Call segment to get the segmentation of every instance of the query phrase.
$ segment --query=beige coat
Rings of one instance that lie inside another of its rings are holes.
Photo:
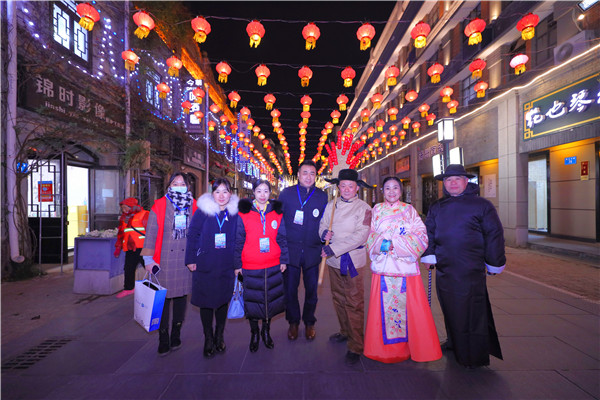
[[[366,247],[358,248],[365,245],[370,231],[371,215],[371,207],[366,203],[357,197],[349,202],[342,201],[340,197],[336,201],[336,208],[331,231],[335,233],[329,244],[335,255],[327,259],[327,264],[340,270],[341,256],[348,252],[356,269],[363,267],[367,264],[367,256]],[[334,201],[332,200],[327,205],[320,222],[319,235],[322,237],[324,231],[328,229],[331,218],[331,213]]]

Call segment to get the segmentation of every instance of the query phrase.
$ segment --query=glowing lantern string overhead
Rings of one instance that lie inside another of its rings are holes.
[[[397,125],[391,125],[389,128],[390,133],[391,131],[391,136],[395,136],[398,129]]]
[[[409,125],[411,121],[412,120],[408,117],[404,117],[401,121],[402,124],[404,129],[408,129]]]
[[[336,102],[339,106],[339,110],[341,111],[345,111],[347,107],[347,104],[349,100],[348,97],[343,94],[341,94],[341,95],[337,97]]]
[[[524,41],[532,39],[535,35],[535,28],[539,22],[539,18],[536,14],[528,13],[517,23],[516,28],[521,32],[521,36]]]
[[[122,57],[125,62],[125,68],[130,71],[134,71],[135,69],[135,65],[139,62],[139,58],[134,52],[130,50],[127,50],[122,52]]]
[[[228,97],[230,101],[230,107],[233,108],[237,108],[238,103],[241,99],[241,96],[235,91],[233,91],[229,93]]]
[[[228,120],[227,116],[223,114],[219,118],[221,122],[221,125],[224,127],[226,127]]]
[[[281,115],[281,112],[277,109],[273,109],[270,114],[272,117],[272,122],[278,122]]]
[[[483,19],[475,18],[466,26],[464,30],[464,34],[469,38],[468,45],[476,45],[482,41],[482,37],[481,33],[486,28],[486,23]]]
[[[457,108],[459,104],[460,103],[456,100],[451,100],[447,105],[447,106],[449,110],[450,114],[452,114],[456,113]]]
[[[344,87],[351,87],[352,85],[352,80],[355,78],[356,74],[354,70],[354,69],[349,66],[342,71],[341,76],[344,81]]]
[[[242,113],[242,120],[247,122],[247,128],[254,131],[254,129],[255,121],[251,118],[244,118],[244,116]],[[260,128],[257,127],[259,131],[260,131]]]
[[[436,115],[433,113],[431,113],[427,115],[426,119],[429,126],[432,126],[436,118]]]
[[[360,50],[364,50],[368,49],[371,45],[371,41],[375,35],[375,29],[372,25],[368,23],[364,23],[361,27],[358,28],[357,33],[357,37],[360,42]]]
[[[430,108],[430,107],[427,103],[423,103],[418,109],[421,114],[421,117],[426,117]]]
[[[351,127],[353,133],[357,133],[355,132],[357,131],[359,126],[360,126],[360,123],[357,121],[353,121],[350,126],[350,129]]]
[[[221,83],[227,83],[227,80],[228,76],[231,72],[231,68],[227,62],[223,61],[216,65],[216,71],[218,72],[219,76],[218,81]]]
[[[453,90],[451,87],[447,86],[440,91],[440,95],[444,98],[441,100],[445,103],[449,102],[451,99],[451,97],[449,97],[453,94]]]
[[[339,123],[339,119],[341,115],[341,114],[339,111],[335,110],[333,111],[332,111],[330,115],[334,124],[338,124]]]
[[[383,102],[383,95],[382,95],[379,93],[375,93],[370,99],[373,105],[373,109],[378,109],[381,105],[382,100]]]
[[[179,75],[179,71],[182,67],[183,65],[182,61],[175,56],[172,56],[166,60],[166,63],[169,68],[167,73],[171,76],[178,77]]]
[[[325,130],[326,128],[327,133],[331,133],[334,126],[332,122],[328,121],[325,125]]]
[[[416,91],[412,90],[411,90],[406,93],[405,98],[407,101],[412,102],[418,98],[418,94]]]
[[[512,58],[510,62],[510,66],[515,69],[515,74],[518,75],[526,71],[526,65],[525,65],[528,61],[529,59],[527,55],[523,54],[519,54]]]
[[[419,133],[420,126],[421,126],[420,122],[415,122],[412,124],[412,128],[414,132],[415,133]]]
[[[376,121],[376,123],[377,131],[382,132],[385,125],[385,121],[382,119],[380,119]]]
[[[303,106],[303,111],[308,111],[310,110],[310,106],[312,103],[312,99],[310,96],[306,95],[304,95],[301,99],[300,101]]]
[[[396,107],[390,107],[387,112],[390,119],[392,121],[396,120],[396,117],[399,111]]]
[[[195,98],[195,102],[201,104],[202,102],[203,97],[204,99],[205,94],[204,90],[200,88],[196,88],[192,90],[192,94]]]
[[[426,38],[430,31],[430,27],[426,22],[421,21],[415,25],[411,31],[411,36],[414,40],[414,44],[415,48],[422,48],[426,46]]]
[[[486,62],[480,58],[476,59],[469,65],[469,69],[472,73],[472,79],[482,78],[482,70],[486,67]]]
[[[202,17],[195,17],[191,22],[192,29],[195,31],[194,40],[199,43],[205,43],[207,36],[211,31],[211,27],[207,20]]]
[[[216,114],[221,111],[221,109],[217,104],[213,103],[209,108],[212,113],[215,114]]]
[[[398,76],[400,72],[398,68],[394,65],[388,67],[385,73],[385,75],[387,79],[387,86],[395,86],[397,83],[397,76]]]
[[[154,20],[150,16],[149,14],[141,10],[132,16],[135,23],[138,27],[133,33],[140,39],[147,37],[149,33],[155,26]]]
[[[92,31],[95,22],[99,22],[100,16],[98,12],[93,6],[88,3],[79,3],[76,8],[77,13],[80,17],[79,25],[88,31]]]
[[[311,113],[307,111],[304,111],[300,113],[302,120],[303,123],[308,124],[309,120],[310,116],[311,118]]]
[[[267,79],[270,74],[269,68],[265,66],[267,65],[261,64],[255,70],[255,72],[258,78],[258,84],[259,86],[263,86],[267,83]]]
[[[185,114],[189,114],[190,110],[192,106],[191,102],[187,101],[183,101],[181,105]]]
[[[264,27],[258,20],[252,20],[247,26],[246,30],[248,35],[250,39],[250,47],[258,47],[265,33]]]
[[[264,97],[264,101],[266,104],[266,110],[272,110],[273,104],[275,103],[276,99],[274,95],[269,93],[270,94],[265,95]]]
[[[431,83],[436,83],[440,82],[440,76],[443,71],[444,71],[444,67],[440,64],[438,63],[434,63],[427,71],[428,74],[431,78]]]
[[[365,122],[367,122],[369,120],[370,116],[370,111],[366,108],[364,108],[361,112],[362,121]]]
[[[474,89],[476,91],[477,95],[478,98],[485,97],[485,92],[488,88],[488,84],[484,81],[480,81],[475,84]]]
[[[166,83],[162,82],[157,85],[157,89],[159,92],[159,98],[164,99],[165,99],[167,95],[170,91],[170,89],[168,85]]]
[[[247,121],[248,121],[248,125],[250,125],[249,120],[249,118],[251,114],[250,110],[246,107],[243,107],[240,111],[241,117],[242,115],[242,120],[246,122]],[[249,128],[250,130],[250,127]]]
[[[310,79],[312,78],[313,74],[312,70],[307,66],[304,66],[299,70],[298,75],[301,79],[301,86],[306,88],[309,84]]]
[[[317,39],[320,37],[320,29],[313,23],[309,23],[302,29],[302,34],[306,42],[305,46],[306,50],[310,50],[315,48]]]

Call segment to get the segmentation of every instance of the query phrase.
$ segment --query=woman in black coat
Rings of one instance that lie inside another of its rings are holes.
[[[231,187],[228,179],[220,178],[215,181],[212,186],[212,194],[206,193],[197,200],[198,210],[192,218],[188,233],[185,260],[187,266],[192,272],[192,294],[191,303],[199,307],[205,337],[204,356],[210,358],[214,356],[215,351],[220,353],[225,352],[224,331],[228,308],[228,304],[232,296],[234,285],[234,278],[240,271],[234,269],[234,247],[236,234],[238,213],[238,197],[231,194]],[[213,332],[213,317],[216,317],[216,327]]]

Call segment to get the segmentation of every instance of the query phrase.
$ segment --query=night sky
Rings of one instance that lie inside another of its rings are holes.
[[[281,112],[280,121],[289,146],[292,168],[296,171],[300,154],[298,124],[302,122],[300,98],[307,93],[314,100],[310,108],[311,117],[307,129],[305,159],[310,160],[315,155],[319,138],[326,122],[331,120],[330,113],[337,108],[336,98],[343,93],[349,98],[348,106],[352,103],[355,88],[369,59],[370,52],[375,46],[396,3],[392,1],[380,2],[371,1],[323,2],[312,1],[298,2],[241,2],[204,1],[183,3],[193,12],[189,19],[202,15],[211,25],[211,31],[205,43],[200,44],[200,49],[206,52],[216,77],[215,65],[221,61],[227,61],[232,68],[227,83],[221,85],[227,95],[234,90],[242,96],[237,111],[244,106],[248,107],[261,131],[279,145],[277,135],[273,132],[271,112],[265,109],[264,96],[271,92],[277,99],[274,106]],[[377,31],[371,47],[365,51],[360,50],[356,32],[363,22],[370,22]],[[266,32],[258,48],[250,48],[246,27],[252,19],[257,19],[263,24]],[[321,34],[314,49],[306,51],[302,30],[308,22],[313,22],[319,27]],[[265,86],[258,86],[255,68],[262,63],[272,71]],[[340,74],[347,65],[357,71],[352,88],[345,88]],[[301,87],[298,71],[305,64],[313,70],[313,76],[308,87]],[[345,119],[345,110],[340,119],[340,123]],[[336,130],[328,136],[335,137]]]

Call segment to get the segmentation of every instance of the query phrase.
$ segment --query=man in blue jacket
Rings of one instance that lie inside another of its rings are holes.
[[[279,201],[283,202],[284,210],[283,218],[287,234],[290,262],[284,274],[284,280],[286,307],[286,318],[289,323],[288,337],[291,341],[297,339],[300,320],[305,323],[305,335],[308,340],[314,340],[316,333],[314,325],[316,321],[315,314],[317,302],[318,277],[322,243],[318,233],[319,225],[322,215],[328,200],[326,193],[315,186],[317,169],[315,163],[311,161],[305,161],[299,166],[298,177],[298,184],[284,189],[279,196]],[[302,273],[305,290],[305,299],[302,313],[301,315],[298,297],[298,289]]]

